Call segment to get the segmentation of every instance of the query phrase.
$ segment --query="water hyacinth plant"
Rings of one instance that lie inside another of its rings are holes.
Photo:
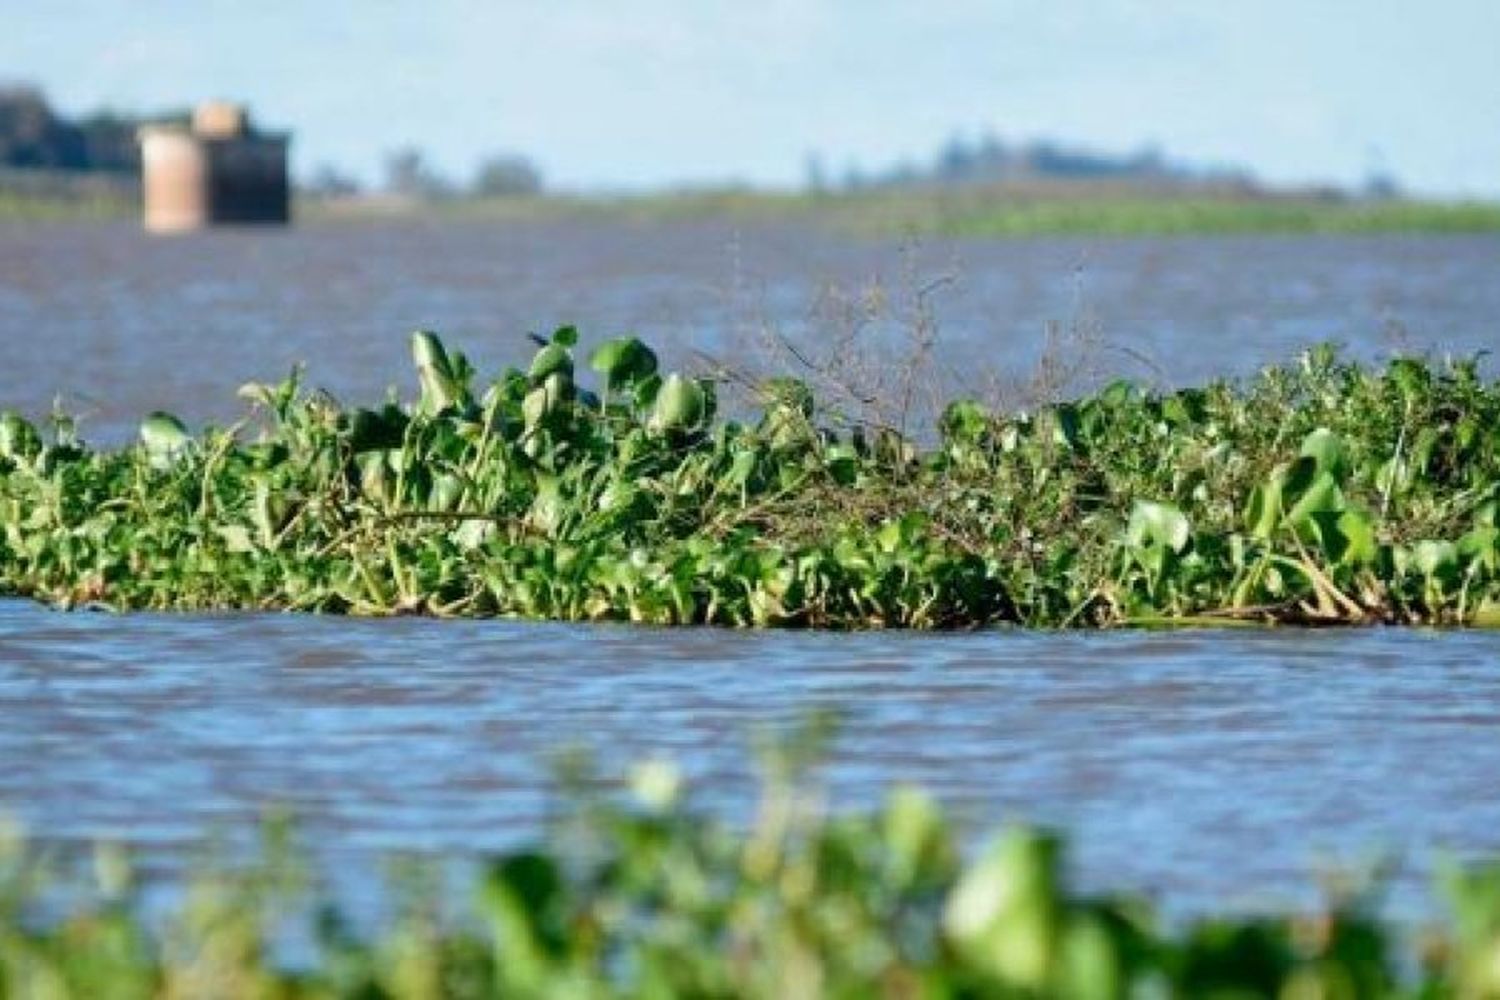
[[[1483,378],[1476,362],[1397,359],[1377,369],[1344,361],[1326,347],[1248,379],[1160,393],[1117,382],[1088,397],[1009,413],[967,399],[950,404],[930,436],[836,419],[797,379],[775,378],[756,387],[758,413],[736,420],[719,413],[717,381],[660,370],[656,353],[632,336],[602,342],[582,356],[576,331],[566,327],[542,342],[532,362],[481,387],[469,361],[426,331],[411,338],[420,396],[413,403],[350,409],[292,379],[242,389],[253,410],[241,425],[194,435],[169,413],[147,417],[137,446],[101,453],[82,444],[64,421],[48,436],[12,412],[0,417],[0,591],[69,607],[289,609],[364,614],[417,613],[750,626],[959,628],[1005,623],[1044,626],[1246,622],[1500,624],[1500,386]]]
[[[1014,826],[967,859],[940,806],[917,789],[898,789],[872,814],[829,816],[810,806],[820,797],[805,776],[770,780],[749,829],[728,826],[691,807],[676,769],[656,761],[636,769],[631,800],[595,793],[572,800],[546,844],[480,860],[468,886],[419,868],[387,886],[383,920],[354,920],[289,847],[285,826],[274,826],[260,861],[213,864],[149,907],[124,854],[101,849],[92,859],[28,845],[13,833],[0,837],[0,998],[266,997],[343,998],[743,997],[1042,998],[1109,1000],[1137,997],[1500,998],[1500,866],[1450,867],[1440,879],[1451,917],[1424,929],[1381,923],[1374,888],[1330,889],[1323,908],[1295,914],[1235,914],[1164,923],[1142,897],[1082,893],[1069,886],[1061,841],[1051,834]]]

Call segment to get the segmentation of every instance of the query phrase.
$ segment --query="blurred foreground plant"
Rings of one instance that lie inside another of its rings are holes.
[[[682,775],[661,760],[642,764],[629,778],[634,796],[623,800],[596,792],[574,800],[544,843],[482,862],[470,892],[451,899],[453,880],[420,876],[387,888],[387,917],[365,934],[289,855],[278,833],[258,863],[204,868],[176,893],[171,908],[147,907],[122,855],[105,851],[90,866],[67,865],[53,852],[29,846],[11,829],[0,842],[0,997],[403,997],[1066,997],[1500,997],[1500,866],[1449,870],[1443,877],[1453,919],[1414,940],[1376,920],[1370,893],[1334,895],[1320,912],[1287,916],[1224,916],[1168,928],[1136,897],[1083,895],[1068,887],[1061,841],[1051,835],[1016,826],[965,861],[941,809],[918,789],[898,789],[872,814],[839,817],[808,806],[820,799],[795,752],[769,758],[763,802],[748,830],[729,827],[692,808]]]

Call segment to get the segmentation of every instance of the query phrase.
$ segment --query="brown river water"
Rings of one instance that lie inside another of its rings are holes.
[[[1399,908],[1421,908],[1434,852],[1500,853],[1500,635],[1400,631],[1126,634],[841,635],[583,627],[502,622],[358,621],[313,617],[60,614],[13,600],[0,603],[0,805],[46,839],[122,838],[169,860],[185,841],[286,804],[331,861],[352,862],[403,849],[468,852],[533,838],[550,807],[547,759],[561,747],[588,747],[612,764],[659,751],[681,762],[706,807],[743,817],[753,796],[748,734],[822,706],[845,713],[827,780],[837,807],[871,805],[893,781],[920,781],[953,806],[971,831],[1014,817],[1054,824],[1073,835],[1079,875],[1090,885],[1145,889],[1177,907],[1303,900],[1319,864],[1389,852],[1404,862],[1391,893]],[[1048,323],[1085,332],[1094,372],[1174,382],[1248,371],[1326,338],[1365,358],[1399,349],[1470,352],[1500,345],[1500,241],[1492,237],[1238,238],[881,242],[781,226],[701,222],[659,227],[614,223],[438,224],[385,221],[151,240],[128,226],[0,226],[0,404],[42,414],[56,394],[85,415],[85,437],[118,442],[149,409],[170,408],[195,421],[235,416],[234,388],[307,361],[313,381],[352,401],[376,400],[392,383],[410,392],[405,334],[418,325],[442,331],[487,370],[526,359],[525,331],[576,322],[586,336],[634,331],[683,364],[699,350],[733,362],[773,329],[813,346],[851,301],[874,303],[873,335],[898,339],[917,288],[930,284],[942,381],[961,389],[979,370],[1021,374],[1033,368]]]

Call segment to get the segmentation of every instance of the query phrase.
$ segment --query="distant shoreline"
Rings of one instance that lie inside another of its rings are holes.
[[[1061,235],[1150,236],[1237,234],[1500,233],[1500,202],[1431,200],[1409,198],[1365,199],[1316,191],[1281,193],[1201,186],[1177,188],[1125,183],[1043,182],[998,185],[898,187],[831,193],[779,192],[748,189],[701,189],[625,195],[552,194],[518,197],[455,197],[425,200],[375,194],[333,198],[298,196],[295,218],[315,222],[402,218],[481,222],[589,220],[649,224],[719,218],[747,221],[798,222],[831,227],[859,235],[915,235],[992,238]],[[130,178],[22,176],[22,171],[0,173],[0,223],[130,219],[140,212],[139,194]]]

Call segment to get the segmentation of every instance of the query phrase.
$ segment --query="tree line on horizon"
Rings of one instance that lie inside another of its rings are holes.
[[[1148,144],[1131,153],[1113,154],[1047,139],[1010,143],[989,130],[972,139],[957,131],[927,161],[902,160],[870,171],[852,163],[836,179],[828,172],[820,155],[809,155],[806,166],[805,186],[811,191],[858,190],[929,185],[972,185],[1037,180],[1090,182],[1103,181],[1133,181],[1157,184],[1202,183],[1253,189],[1259,183],[1250,171],[1238,166],[1197,167],[1167,157],[1160,145]]]
[[[190,122],[192,113],[185,108],[147,115],[101,110],[72,120],[56,111],[39,88],[24,84],[0,86],[0,170],[19,174],[84,175],[125,179],[140,175],[141,165],[136,131],[145,123]],[[386,157],[380,190],[393,195],[423,199],[464,195],[491,196],[539,194],[544,187],[541,172],[526,156],[504,153],[484,158],[468,183],[457,182],[436,170],[417,147],[403,146]],[[350,175],[328,164],[317,168],[303,188],[311,194],[332,197],[362,194],[366,187]]]
[[[1126,154],[1112,154],[1046,139],[1009,143],[988,130],[974,138],[956,132],[931,157],[921,160],[908,159],[870,170],[852,162],[835,177],[819,154],[808,155],[803,188],[813,194],[921,187],[954,187],[1033,182],[1109,183],[1169,188],[1212,188],[1260,191],[1260,182],[1247,168],[1231,166],[1196,166],[1167,156],[1159,146],[1149,144]],[[191,112],[181,108],[162,114],[138,115],[102,110],[71,120],[55,111],[39,88],[23,85],[0,86],[0,172],[75,174],[127,179],[141,172],[136,132],[146,122],[190,121]],[[437,168],[417,145],[401,145],[385,156],[379,181],[371,186],[334,164],[319,164],[299,187],[314,197],[335,198],[377,193],[414,200],[440,200],[457,197],[535,196],[547,189],[542,172],[532,158],[506,151],[485,156],[467,179],[459,180]],[[1382,171],[1372,173],[1359,193],[1367,197],[1392,197],[1401,193],[1396,181]]]
[[[140,161],[135,132],[145,119],[102,110],[72,121],[58,114],[38,89],[23,85],[0,87],[0,167],[11,169],[103,173],[127,175],[139,173]],[[152,121],[188,119],[188,112],[181,111],[151,117]]]
[[[354,176],[330,164],[319,165],[304,186],[306,192],[317,197],[334,198],[358,196],[372,191],[396,197],[422,201],[466,197],[501,197],[534,196],[544,192],[543,174],[533,161],[524,155],[509,153],[492,154],[482,159],[467,183],[457,180],[439,170],[417,146],[406,145],[389,152],[383,161],[381,181],[375,189],[368,189]]]

